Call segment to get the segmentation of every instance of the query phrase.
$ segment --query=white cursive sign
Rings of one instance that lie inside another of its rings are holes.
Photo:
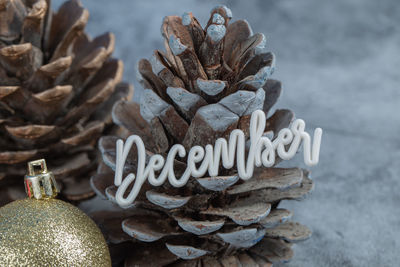
[[[304,161],[306,165],[311,166],[318,164],[322,132],[321,128],[314,129],[314,140],[312,144],[310,135],[305,131],[305,122],[300,119],[295,120],[289,128],[282,129],[273,141],[264,135],[266,119],[265,113],[259,109],[252,113],[250,124],[250,146],[246,163],[245,159],[245,136],[242,130],[236,129],[232,131],[228,142],[223,138],[217,139],[214,146],[209,144],[204,148],[200,146],[195,146],[190,149],[187,159],[187,168],[180,178],[176,177],[174,171],[174,160],[177,155],[182,158],[186,156],[185,148],[180,144],[173,145],[169,151],[166,161],[162,155],[156,154],[151,156],[147,165],[145,165],[146,155],[144,143],[138,135],[132,135],[124,142],[120,138],[116,143],[116,165],[114,183],[118,188],[116,195],[116,201],[121,206],[129,206],[134,202],[143,184],[147,180],[152,186],[161,186],[167,179],[173,187],[183,187],[191,176],[197,178],[202,177],[208,172],[208,176],[218,176],[221,158],[224,169],[231,169],[235,163],[235,155],[238,175],[242,180],[249,180],[253,175],[254,167],[273,167],[277,155],[284,160],[288,160],[294,156],[303,142]],[[138,160],[136,177],[132,172],[122,180],[124,166],[129,152],[133,144],[137,145]],[[126,198],[123,197],[127,189],[132,182],[134,182],[132,189]],[[157,178],[155,172],[162,170]]]

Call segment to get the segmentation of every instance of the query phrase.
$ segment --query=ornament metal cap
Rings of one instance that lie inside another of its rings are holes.
[[[59,191],[57,184],[54,177],[53,173],[48,171],[46,163],[44,159],[37,160],[28,162],[28,174],[24,178],[25,190],[29,198],[42,199],[54,198]]]

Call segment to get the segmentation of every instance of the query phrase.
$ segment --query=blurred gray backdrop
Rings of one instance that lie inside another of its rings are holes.
[[[289,108],[308,123],[308,131],[321,126],[324,130],[321,152],[320,164],[312,169],[313,178],[316,184],[314,192],[306,201],[291,203],[285,201],[284,206],[294,211],[296,220],[310,227],[313,231],[312,239],[295,246],[295,256],[288,266],[399,266],[400,258],[400,111],[400,2],[396,0],[340,0],[332,1],[310,0],[248,0],[244,1],[166,0],[82,0],[83,4],[91,12],[87,30],[93,36],[109,31],[116,35],[116,49],[114,56],[123,60],[125,65],[124,79],[135,85],[135,101],[139,101],[142,90],[135,77],[137,61],[143,57],[149,57],[154,49],[159,49],[163,47],[160,29],[162,18],[167,15],[180,15],[186,11],[192,11],[204,25],[208,19],[209,9],[222,2],[231,8],[235,19],[247,19],[255,32],[261,32],[266,35],[270,49],[277,56],[277,69],[273,77],[282,81],[284,92],[275,108]],[[288,163],[292,166],[301,164],[299,157]],[[53,5],[56,9],[62,1],[56,0]]]

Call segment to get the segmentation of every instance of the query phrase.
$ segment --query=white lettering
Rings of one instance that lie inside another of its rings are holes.
[[[214,147],[209,144],[204,148],[200,146],[195,146],[191,148],[188,154],[186,170],[179,179],[174,174],[174,161],[177,155],[182,158],[186,156],[186,152],[183,146],[179,144],[172,146],[165,161],[163,156],[156,154],[151,156],[146,167],[145,165],[146,155],[144,143],[140,137],[136,135],[130,136],[125,143],[119,139],[116,144],[116,166],[114,183],[118,188],[116,195],[116,201],[121,206],[131,205],[135,200],[143,184],[147,180],[152,186],[160,186],[168,179],[169,183],[175,187],[185,186],[191,176],[197,178],[202,177],[207,173],[211,176],[218,176],[220,161],[225,169],[231,169],[235,164],[235,157],[238,176],[243,180],[249,180],[253,175],[254,167],[270,167],[274,165],[276,155],[285,160],[291,159],[296,153],[303,141],[304,163],[311,167],[318,163],[322,132],[321,128],[315,129],[312,146],[310,136],[305,130],[305,122],[300,119],[295,120],[290,128],[284,128],[278,133],[276,138],[272,141],[264,135],[266,119],[264,111],[257,110],[252,113],[250,124],[250,146],[246,163],[245,159],[245,136],[242,130],[236,129],[231,132],[228,143],[223,137],[216,140]],[[137,146],[138,160],[137,171],[136,175],[131,173],[122,180],[124,166],[130,150],[133,144]],[[125,199],[124,196],[127,189],[134,182],[132,189]],[[155,172],[162,170],[157,178]],[[199,167],[195,167],[197,163],[201,163]]]

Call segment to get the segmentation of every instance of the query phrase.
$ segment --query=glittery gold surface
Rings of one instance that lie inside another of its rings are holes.
[[[28,266],[32,267],[41,266],[89,266],[94,267],[111,266],[111,261],[107,245],[100,231],[92,220],[77,208],[65,202],[55,199],[40,200],[30,199],[25,199],[10,203],[0,209],[0,266],[5,266],[9,267],[18,266]]]

